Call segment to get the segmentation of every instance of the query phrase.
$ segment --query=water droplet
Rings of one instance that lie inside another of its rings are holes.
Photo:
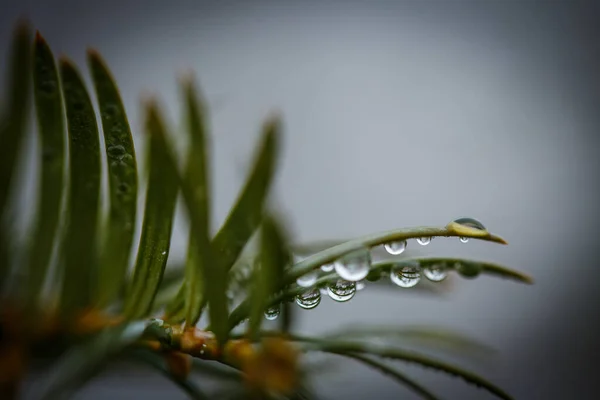
[[[124,127],[118,124],[114,124],[110,130],[110,136],[112,140],[120,141],[125,142],[125,141],[129,141],[130,137],[129,136],[129,131]]]
[[[167,253],[168,252],[164,251],[163,250],[162,255],[166,255]]]
[[[481,270],[481,266],[478,264],[462,262],[463,263],[457,263],[455,264],[455,268],[457,271],[462,276],[466,278],[474,278],[478,276],[480,274]]]
[[[298,278],[297,278],[296,282],[299,286],[304,287],[309,287],[315,284],[316,281],[318,277],[318,275],[317,271],[312,271]]]
[[[479,221],[473,218],[467,217],[464,217],[456,219],[453,222],[472,228],[480,230],[486,230],[485,226]],[[469,241],[469,237],[461,237],[459,238],[462,243],[466,243]]]
[[[359,291],[364,289],[366,285],[364,281],[365,280],[356,282],[356,290]]]
[[[409,288],[414,286],[421,280],[420,268],[417,262],[411,262],[409,263],[400,263],[392,267],[390,274],[390,278],[393,283],[401,287],[405,288]]]
[[[107,151],[109,157],[119,160],[123,158],[126,153],[124,146],[118,145],[108,146]]]
[[[313,288],[296,297],[296,303],[302,308],[307,310],[312,309],[316,307],[320,304],[321,298],[321,293],[318,288]]]
[[[331,264],[325,264],[321,266],[321,270],[324,272],[329,272],[333,271],[334,267],[335,267],[334,264],[330,263]]]
[[[327,288],[329,297],[335,301],[339,302],[343,302],[348,301],[353,298],[356,292],[356,283],[339,279],[336,283],[334,283]]]
[[[428,245],[431,241],[431,237],[420,237],[422,238],[417,238],[416,240],[420,245],[424,246]]]
[[[445,265],[441,263],[433,264],[426,267],[423,271],[424,276],[431,281],[435,282],[439,282],[445,279],[448,275],[447,270]]]
[[[264,315],[266,319],[271,321],[277,319],[280,314],[280,307],[281,306],[277,305],[268,308],[265,310]]]
[[[334,265],[336,272],[342,279],[355,282],[363,279],[368,275],[371,263],[371,257],[369,249],[361,249],[350,253],[349,253],[336,261]]]
[[[463,217],[461,218],[455,219],[453,222],[466,226],[477,229],[482,230],[486,230],[485,226],[479,221],[473,218],[467,217]]]
[[[406,242],[407,241],[404,240],[400,241],[396,241],[388,243],[385,244],[384,247],[387,252],[392,255],[398,255],[404,252],[406,248]]]

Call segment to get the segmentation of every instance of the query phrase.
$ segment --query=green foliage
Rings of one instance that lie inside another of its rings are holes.
[[[40,193],[33,238],[30,245],[28,270],[29,278],[29,297],[33,302],[37,300],[47,272],[52,255],[54,239],[58,227],[64,183],[64,161],[65,131],[63,116],[62,94],[55,61],[52,52],[43,38],[38,33],[35,38],[33,56],[34,60],[33,75],[33,88],[41,147],[41,158],[39,192]]]
[[[472,238],[504,244],[507,244],[502,238],[486,231],[477,231],[475,230],[467,232],[463,231],[457,232],[453,224],[449,224],[446,228],[426,227],[408,228],[390,231],[374,234],[348,241],[319,252],[294,265],[288,272],[284,280],[284,284],[288,284],[292,283],[299,277],[325,264],[333,262],[339,258],[354,251],[394,242],[403,241],[409,239],[425,237],[465,237]]]
[[[178,191],[177,170],[165,145],[164,139],[166,132],[164,123],[155,104],[150,102],[147,109],[146,124],[146,130],[149,137],[148,156],[150,168],[146,198],[145,210],[142,231],[133,278],[125,300],[124,314],[130,318],[143,318],[150,310],[164,272],[169,252],[173,221]]]
[[[281,127],[278,118],[272,118],[266,122],[263,128],[261,141],[255,161],[244,187],[237,201],[231,210],[225,222],[213,240],[215,250],[225,270],[229,271],[240,255],[247,242],[260,224],[263,213],[263,208],[273,177],[276,168],[279,150],[280,133]]]
[[[97,247],[101,170],[98,129],[94,109],[82,79],[75,66],[66,59],[61,59],[59,66],[66,111],[69,141],[69,188],[67,202],[67,227],[62,248],[64,252],[64,265],[61,304],[61,309],[67,316],[91,305],[95,289],[94,284],[97,279]]]
[[[353,359],[395,379],[424,399],[437,399],[432,392],[383,360],[414,363],[459,377],[505,400],[511,396],[478,374],[403,347],[411,343],[427,349],[445,349],[464,355],[489,353],[487,346],[455,333],[429,327],[349,327],[320,338],[301,336],[292,333],[293,303],[310,291],[319,303],[322,290],[331,293],[341,279],[337,271],[320,267],[370,251],[379,246],[416,238],[457,237],[507,244],[473,219],[461,218],[444,226],[397,229],[349,240],[291,245],[283,223],[266,204],[279,157],[282,124],[277,116],[266,119],[248,177],[220,230],[211,238],[211,148],[205,107],[192,78],[181,83],[190,142],[182,170],[162,110],[155,99],[144,103],[148,174],[141,235],[132,274],[129,259],[137,216],[138,174],[134,143],[116,80],[97,51],[89,50],[88,61],[102,123],[107,171],[101,169],[100,139],[96,113],[82,77],[73,63],[61,58],[58,70],[51,49],[38,33],[32,45],[28,26],[20,22],[15,29],[7,100],[0,126],[0,282],[24,282],[24,287],[5,288],[0,306],[0,350],[2,371],[12,372],[0,381],[0,398],[13,398],[24,371],[18,368],[27,355],[42,357],[43,349],[58,349],[45,389],[44,398],[66,397],[91,379],[113,360],[125,355],[151,367],[173,380],[192,399],[212,398],[187,377],[190,372],[240,384],[227,391],[238,398],[242,389],[262,398],[310,399],[298,358],[304,352],[318,351]],[[38,203],[30,240],[24,248],[16,246],[14,258],[9,252],[8,200],[15,185],[20,144],[26,132],[28,92],[31,83],[41,142]],[[368,264],[365,279],[373,290],[384,287],[382,276],[404,275],[403,266],[411,265],[431,281],[400,292],[438,296],[449,288],[443,282],[447,273],[471,279],[483,274],[531,284],[533,280],[526,274],[493,263],[459,258],[402,256]],[[181,191],[190,223],[186,265],[166,270],[177,200]],[[270,307],[282,308],[277,331],[261,331],[264,312]],[[105,173],[108,180],[108,216],[101,215],[101,182]],[[49,273],[54,250],[59,247],[57,271]],[[196,328],[204,309],[208,309],[208,326]],[[26,259],[26,267],[9,269],[12,260]],[[356,282],[346,282],[350,299],[356,292]],[[248,325],[241,335],[233,328],[247,320]],[[314,282],[299,284],[298,277],[314,276]],[[308,257],[294,264],[292,254]],[[256,234],[259,246],[248,246]],[[44,285],[50,288],[48,296],[42,295]],[[374,338],[385,339],[378,346],[373,343]],[[64,209],[65,224],[59,224]],[[68,144],[68,160],[63,148]]]
[[[9,86],[4,110],[3,110],[0,129],[0,212],[4,213],[6,207],[21,143],[25,134],[26,120],[28,116],[29,104],[29,90],[31,83],[29,73],[31,65],[30,39],[31,35],[29,25],[22,21],[16,27],[11,51],[9,76],[7,80]]]
[[[401,384],[406,386],[424,399],[432,400],[436,400],[439,398],[436,396],[427,389],[405,374],[373,358],[356,353],[340,353],[339,355],[356,360],[377,370],[393,378]]]
[[[186,186],[190,189],[188,206],[195,211],[195,219],[192,223],[190,235],[185,281],[186,294],[185,299],[186,321],[190,326],[195,326],[199,320],[202,309],[202,293],[215,295],[211,290],[210,279],[215,278],[215,274],[220,275],[220,268],[216,263],[210,241],[210,184],[208,166],[209,158],[203,108],[199,103],[198,95],[193,82],[185,82],[183,87],[190,140],[185,176]],[[223,300],[219,292],[217,298],[211,299],[210,305]],[[214,311],[221,312],[225,311],[218,308]],[[219,275],[217,279],[224,280]]]
[[[99,271],[98,282],[98,301],[100,305],[106,306],[116,299],[123,286],[133,240],[137,207],[137,188],[138,184],[136,156],[132,137],[126,113],[115,81],[100,55],[94,51],[88,51],[88,61],[97,97],[102,123],[109,180],[109,214],[103,232],[102,267]]]
[[[297,337],[299,341],[306,342],[311,350],[319,351],[343,355],[355,353],[374,356],[413,363],[444,372],[461,378],[468,382],[484,389],[502,399],[511,399],[511,396],[495,385],[476,374],[458,367],[413,351],[410,351],[397,348],[386,348],[358,342],[339,340],[330,341],[303,337]]]
[[[263,214],[264,205],[275,169],[277,158],[280,125],[278,119],[271,119],[263,126],[261,143],[249,175],[241,192],[224,223],[211,242],[211,248],[220,266],[217,273],[230,270],[237,259],[259,225]],[[170,320],[179,321],[184,304],[185,290],[183,286],[178,294],[166,308],[166,314]],[[206,300],[202,300],[201,309],[206,304]]]
[[[29,72],[31,68],[30,37],[30,30],[27,23],[20,21],[17,25],[14,33],[10,58],[10,67],[8,79],[8,87],[5,106],[0,117],[0,288],[4,285],[10,267],[9,240],[10,236],[6,229],[7,207],[18,155],[25,134],[26,122],[29,110],[29,89],[31,84]]]
[[[248,332],[249,338],[256,339],[259,337],[259,332],[263,317],[264,310],[267,308],[269,299],[277,290],[281,283],[284,267],[288,265],[290,259],[282,230],[277,221],[271,217],[267,217],[263,222],[260,240],[261,249],[260,260],[257,266],[254,270],[254,280],[253,291],[251,294],[252,304]]]
[[[409,344],[410,343],[427,347],[434,347],[447,350],[462,356],[473,355],[483,355],[488,356],[496,352],[494,349],[485,344],[455,332],[429,326],[362,326],[358,327],[348,326],[337,330],[326,336],[327,339],[339,339],[337,338],[360,340],[367,342],[374,339],[382,339],[389,343]]]

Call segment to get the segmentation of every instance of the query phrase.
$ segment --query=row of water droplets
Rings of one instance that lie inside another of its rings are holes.
[[[321,296],[326,295],[336,302],[346,302],[353,298],[357,290],[362,290],[365,285],[364,280],[369,273],[371,265],[371,254],[369,248],[365,248],[348,253],[332,263],[326,264],[320,267],[321,271],[327,273],[335,271],[340,278],[334,283],[326,287],[313,287],[320,275],[317,269],[298,278],[296,282],[299,286],[309,289],[296,297],[296,304],[304,309],[313,309],[320,304]],[[423,274],[431,282],[441,282],[449,275],[446,265],[442,263],[431,264],[422,269],[418,261],[412,260],[410,261],[403,261],[393,266],[389,274],[391,282],[402,288],[411,288],[418,284]],[[406,239],[383,244],[384,249],[391,255],[400,255],[406,250],[407,244]],[[454,220],[456,223],[482,230],[486,229],[482,223],[472,218],[465,217]],[[279,316],[280,306],[276,305],[265,310],[265,319],[274,320]],[[421,245],[425,246],[432,242],[432,237],[420,237],[415,240]],[[459,240],[463,243],[467,243],[470,238],[460,237]]]
[[[295,301],[298,306],[304,309],[308,310],[316,308],[320,303],[323,295],[330,297],[333,300],[339,302],[346,302],[353,298],[357,291],[362,290],[365,286],[363,281],[353,282],[340,279],[333,284],[326,287],[313,287],[296,297]],[[274,320],[280,315],[280,305],[278,304],[270,307],[265,311],[265,318],[269,320]]]

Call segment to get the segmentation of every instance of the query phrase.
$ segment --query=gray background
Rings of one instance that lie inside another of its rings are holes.
[[[213,111],[215,227],[223,220],[236,195],[251,156],[262,119],[273,109],[282,111],[285,123],[285,148],[273,200],[288,215],[294,237],[299,240],[354,236],[402,226],[441,225],[460,215],[474,216],[511,243],[508,247],[440,238],[419,251],[423,254],[459,255],[496,261],[532,274],[537,282],[531,287],[487,277],[471,281],[453,279],[454,291],[444,299],[413,296],[406,290],[365,290],[345,305],[325,299],[314,311],[300,313],[296,329],[313,334],[349,324],[430,324],[456,329],[497,347],[500,355],[484,364],[467,362],[519,399],[591,399],[597,377],[590,364],[599,353],[597,336],[598,272],[595,260],[598,192],[598,138],[600,95],[597,76],[600,66],[598,8],[591,2],[444,1],[362,2],[223,1],[212,3],[188,1],[104,1],[100,2],[32,1],[3,3],[0,15],[0,53],[4,55],[13,19],[25,12],[58,54],[67,54],[85,69],[85,48],[92,45],[102,52],[120,84],[125,104],[132,120],[138,152],[141,148],[140,93],[158,93],[174,122],[180,119],[176,75],[193,68]],[[413,394],[382,375],[347,361],[331,374],[319,373],[315,383],[325,399],[413,398]],[[159,377],[128,371],[108,374],[80,393],[81,398],[183,398],[183,394]],[[446,399],[483,399],[491,396],[454,378],[412,367],[404,368]],[[171,259],[180,261],[184,257],[186,225],[181,217],[175,232]],[[36,186],[30,175],[25,193]]]

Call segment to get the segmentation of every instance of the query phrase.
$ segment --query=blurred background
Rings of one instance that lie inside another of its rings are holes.
[[[10,33],[17,17],[25,14],[48,41],[55,53],[69,55],[86,73],[85,50],[91,45],[102,53],[118,81],[131,120],[138,153],[143,150],[140,95],[158,93],[174,124],[181,122],[177,76],[194,69],[210,107],[213,140],[214,226],[218,228],[236,197],[252,155],[261,123],[272,109],[283,113],[285,128],[284,154],[273,195],[274,204],[286,213],[296,241],[351,237],[404,226],[442,225],[459,216],[473,216],[510,242],[508,247],[483,242],[437,239],[417,254],[463,256],[498,262],[534,275],[533,287],[485,276],[474,280],[454,279],[452,292],[443,297],[428,297],[400,289],[379,290],[368,286],[347,303],[337,304],[325,298],[315,310],[298,310],[297,331],[316,334],[344,326],[364,324],[433,325],[460,331],[498,348],[498,356],[484,362],[463,362],[520,399],[593,399],[597,376],[592,365],[600,354],[598,316],[597,226],[600,108],[600,7],[592,2],[446,1],[178,1],[2,1],[0,16],[0,54],[7,55]],[[324,399],[412,399],[413,394],[386,377],[349,361],[317,372],[313,383]],[[110,371],[77,394],[80,399],[185,398],[171,383],[144,370]],[[487,399],[487,394],[458,380],[408,365],[405,369],[445,399]],[[187,229],[182,215],[174,232],[171,262],[184,260]],[[31,203],[36,185],[32,159],[23,161],[28,180],[22,196]],[[419,246],[411,240],[409,250]]]

